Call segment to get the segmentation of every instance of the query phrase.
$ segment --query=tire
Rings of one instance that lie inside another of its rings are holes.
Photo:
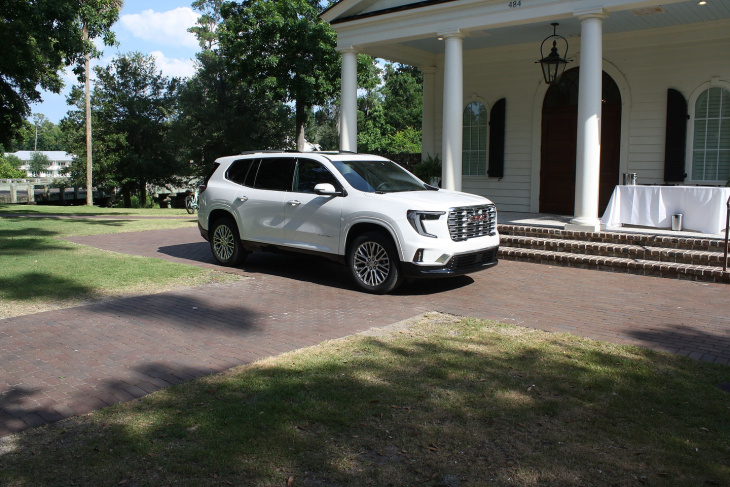
[[[230,217],[226,217],[215,220],[213,224],[210,233],[210,244],[211,250],[217,262],[225,266],[235,267],[243,263],[247,256],[247,252],[243,248],[238,233],[238,229],[234,220]]]
[[[193,197],[188,195],[185,199],[185,206],[188,213],[191,214],[195,213],[195,209],[193,205]]]
[[[378,232],[367,232],[355,238],[349,250],[347,260],[348,268],[355,282],[362,290],[374,294],[384,294],[392,291],[400,285],[402,280],[399,257],[390,237]]]

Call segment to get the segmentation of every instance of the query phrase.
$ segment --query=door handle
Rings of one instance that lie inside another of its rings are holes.
[[[300,205],[301,203],[300,201],[296,200],[291,200],[287,202],[288,205],[293,206],[295,207]]]
[[[249,199],[248,198],[247,196],[241,196],[237,197],[237,200],[241,202],[245,202]]]

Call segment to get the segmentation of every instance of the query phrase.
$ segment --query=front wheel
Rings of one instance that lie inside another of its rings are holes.
[[[402,281],[398,254],[390,238],[378,232],[368,232],[357,237],[352,244],[348,256],[348,267],[355,282],[364,291],[375,294],[384,294],[392,291],[398,287]]]
[[[193,203],[193,197],[188,195],[185,199],[185,205],[186,209],[189,214],[193,214],[195,211],[195,207]]]
[[[210,232],[210,242],[211,250],[216,260],[221,264],[225,266],[235,267],[243,263],[248,253],[242,247],[238,234],[237,226],[234,220],[228,216],[215,221]]]

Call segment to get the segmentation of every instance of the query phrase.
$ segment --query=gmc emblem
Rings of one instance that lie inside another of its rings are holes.
[[[471,219],[472,222],[477,222],[486,220],[487,216],[486,214],[478,214],[472,216]]]

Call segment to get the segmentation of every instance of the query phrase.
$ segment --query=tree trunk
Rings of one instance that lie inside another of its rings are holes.
[[[91,119],[90,90],[90,53],[85,54],[85,106],[86,128],[86,205],[93,206],[92,171],[92,142]],[[83,30],[84,41],[88,40],[88,28],[84,23]]]
[[[304,131],[304,126],[306,119],[306,114],[305,109],[302,103],[298,99],[295,104],[295,113],[296,135],[296,145],[297,151],[305,151],[305,143],[306,141]]]
[[[139,186],[139,199],[141,208],[146,208],[147,200],[146,186],[146,182],[145,181],[140,179],[138,184]]]
[[[124,204],[125,209],[126,208],[131,208],[131,198],[130,183],[125,183],[122,187],[122,192]]]

